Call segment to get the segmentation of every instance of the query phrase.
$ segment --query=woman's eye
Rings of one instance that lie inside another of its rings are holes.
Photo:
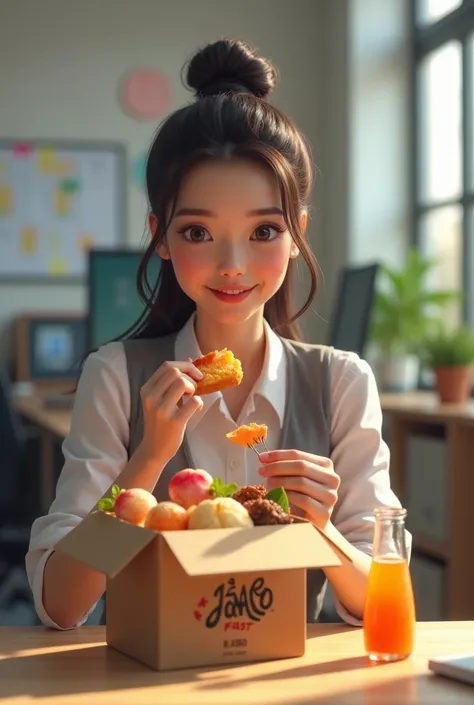
[[[180,230],[186,240],[193,242],[202,242],[207,241],[211,239],[209,233],[203,227],[199,226],[190,226]]]
[[[275,226],[267,225],[262,225],[257,228],[252,235],[251,239],[262,241],[270,241],[276,239],[282,231],[281,229]]]

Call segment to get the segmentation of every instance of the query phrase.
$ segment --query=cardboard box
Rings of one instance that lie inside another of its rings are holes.
[[[301,656],[305,653],[306,630],[306,568],[341,565],[339,549],[308,521],[287,525],[247,528],[175,531],[159,533],[121,521],[100,511],[94,511],[58,544],[57,548],[106,575],[106,640],[108,645],[157,670],[162,670]]]

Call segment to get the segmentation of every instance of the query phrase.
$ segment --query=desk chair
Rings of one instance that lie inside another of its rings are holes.
[[[20,598],[32,604],[30,590],[26,578],[24,559],[28,549],[31,525],[34,515],[32,506],[28,500],[31,495],[31,483],[28,482],[26,456],[26,440],[21,420],[12,403],[10,381],[3,361],[0,358],[0,532],[0,609],[5,610],[16,599]]]
[[[363,357],[369,335],[377,275],[380,265],[377,263],[366,266],[360,267],[345,267],[340,274],[335,308],[332,314],[329,339],[329,345],[339,349],[354,352]]]

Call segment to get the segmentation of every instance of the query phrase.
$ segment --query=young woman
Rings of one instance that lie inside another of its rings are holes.
[[[56,550],[54,545],[92,510],[113,484],[146,488],[163,500],[171,475],[185,466],[200,467],[228,482],[285,487],[292,506],[344,543],[349,558],[341,567],[308,572],[308,621],[317,620],[328,578],[332,587],[340,617],[355,625],[361,623],[373,536],[373,509],[380,505],[400,506],[389,485],[389,452],[381,437],[381,411],[374,377],[368,365],[355,354],[302,343],[295,320],[311,303],[316,290],[316,263],[305,236],[312,177],[311,158],[303,137],[291,120],[265,100],[277,80],[274,68],[242,42],[227,40],[211,44],[195,55],[188,67],[187,82],[195,92],[195,101],[166,118],[150,148],[147,169],[150,239],[139,273],[139,289],[147,302],[145,314],[121,341],[108,343],[88,357],[79,380],[70,433],[63,446],[65,462],[49,514],[34,521],[26,563],[38,613],[45,625],[68,629],[83,624],[105,590],[105,577]],[[245,376],[240,386],[200,398],[194,394],[200,373],[191,361],[200,355],[226,346],[241,360]],[[251,421],[268,424],[268,452],[258,456],[226,441],[226,432]],[[294,312],[292,298],[295,259],[302,259],[310,274],[310,294],[301,311]],[[147,288],[147,264],[156,255],[162,259],[159,280]]]

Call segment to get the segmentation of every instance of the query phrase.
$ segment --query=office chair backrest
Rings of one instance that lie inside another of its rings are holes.
[[[12,400],[10,381],[4,361],[0,358],[0,484],[1,488],[0,495],[0,509],[11,507],[12,503],[16,503],[20,492],[21,480],[21,472],[24,456],[24,440],[23,429],[19,415],[13,405]]]
[[[370,329],[372,311],[375,292],[376,280],[379,264],[375,263],[370,265],[361,267],[345,267],[340,274],[336,303],[332,314],[329,340],[329,344],[339,349],[355,352],[363,357]]]

